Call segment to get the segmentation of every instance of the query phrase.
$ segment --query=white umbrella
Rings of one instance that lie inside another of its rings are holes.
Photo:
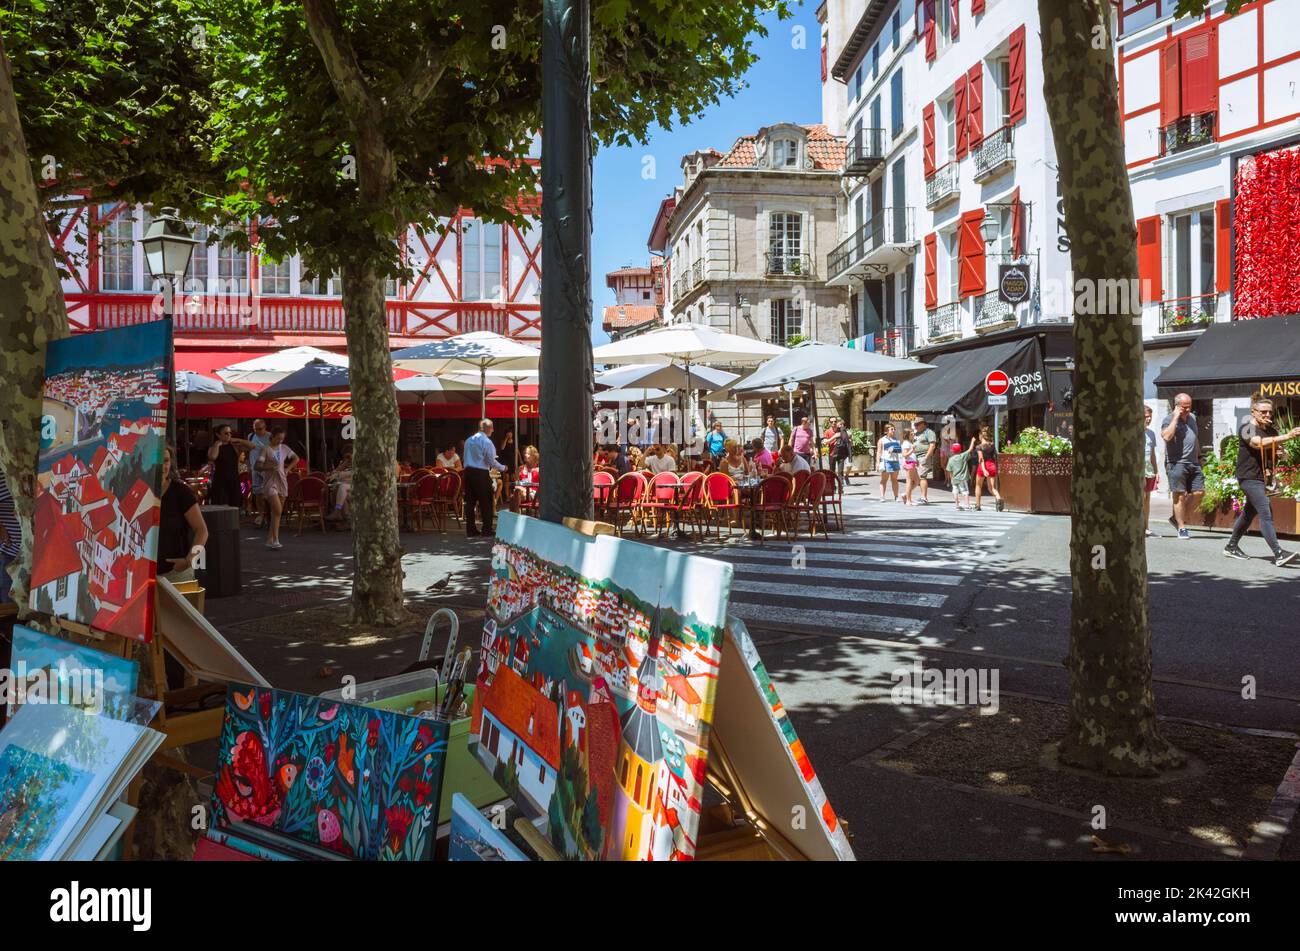
[[[227,382],[238,384],[273,384],[302,369],[315,360],[339,367],[348,367],[348,357],[308,345],[286,349],[230,365],[215,372]],[[310,415],[309,410],[310,396],[304,398],[305,441],[307,467],[311,467]]]
[[[689,378],[692,363],[718,363],[738,365],[753,365],[786,352],[785,348],[770,343],[693,324],[676,324],[663,327],[607,344],[592,351],[596,363],[613,364],[642,363],[648,360],[667,358],[672,362],[683,361],[685,388],[690,389]]]
[[[625,389],[631,387],[673,389],[683,388],[712,390],[727,385],[738,378],[738,374],[703,366],[694,366],[688,369],[682,365],[661,363],[617,368],[597,375],[596,384]]]
[[[416,403],[420,404],[421,465],[426,464],[426,433],[425,406],[427,402],[439,402],[472,401],[472,395],[478,391],[478,387],[468,382],[426,375],[418,375],[397,380],[395,386],[398,404],[412,404]]]
[[[174,392],[180,395],[182,404],[185,408],[185,449],[186,465],[190,465],[190,429],[188,407],[189,403],[206,404],[226,402],[255,397],[253,392],[232,385],[220,379],[188,370],[181,370],[174,373]]]

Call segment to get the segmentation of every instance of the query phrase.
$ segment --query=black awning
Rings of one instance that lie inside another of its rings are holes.
[[[1248,397],[1258,390],[1275,397],[1300,395],[1300,316],[1292,316],[1234,320],[1211,325],[1155,379],[1158,397],[1171,397],[1185,391],[1195,399]]]
[[[951,413],[958,420],[978,420],[993,415],[987,401],[983,382],[990,371],[1001,368],[1012,380],[1006,409],[1015,409],[1048,402],[1048,395],[1041,353],[1036,339],[1031,338],[938,355],[931,361],[936,369],[903,383],[870,406],[866,414],[873,419],[891,419],[901,415],[934,418]]]

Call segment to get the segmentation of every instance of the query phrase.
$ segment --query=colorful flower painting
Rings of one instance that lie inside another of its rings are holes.
[[[229,686],[213,800],[214,826],[253,841],[304,857],[374,860],[428,860],[433,852],[449,724],[291,692],[244,685]]]
[[[32,609],[136,640],[149,641],[153,633],[160,483],[167,420],[172,341],[172,322],[163,320],[125,328],[76,335],[48,343],[33,528],[34,536],[30,602]]]
[[[470,749],[526,814],[545,819],[549,843],[565,858],[587,860],[681,860],[693,857],[698,832],[708,740],[732,571],[729,565],[609,536],[588,537],[554,524],[503,513],[498,527],[470,735]]]

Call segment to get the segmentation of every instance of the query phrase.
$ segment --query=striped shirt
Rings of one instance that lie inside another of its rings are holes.
[[[5,476],[0,471],[0,524],[4,527],[7,537],[5,541],[0,544],[0,556],[13,557],[18,555],[21,543],[21,527],[16,512],[14,501],[9,490]]]

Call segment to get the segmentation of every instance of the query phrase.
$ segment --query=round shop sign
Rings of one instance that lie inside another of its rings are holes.
[[[999,281],[998,286],[999,300],[1005,303],[1016,305],[1028,299],[1030,291],[1030,283],[1028,271],[1024,265],[1016,264],[999,266]]]

